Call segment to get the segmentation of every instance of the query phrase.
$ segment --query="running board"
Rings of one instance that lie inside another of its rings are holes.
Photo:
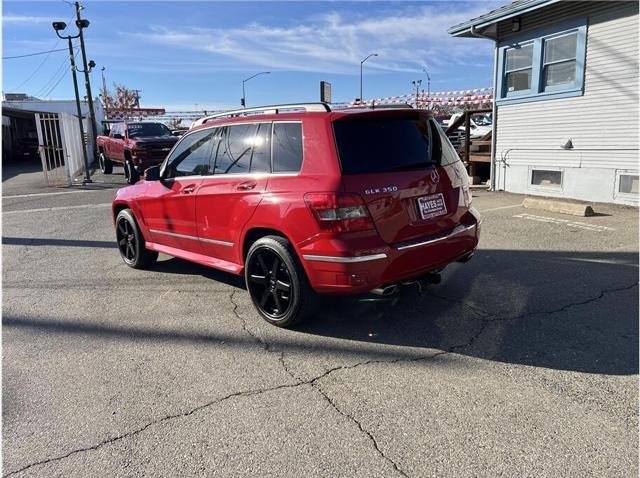
[[[244,267],[241,265],[202,254],[192,252],[188,252],[180,249],[146,241],[145,245],[147,249],[182,259],[218,269],[227,272],[239,275],[243,273]]]

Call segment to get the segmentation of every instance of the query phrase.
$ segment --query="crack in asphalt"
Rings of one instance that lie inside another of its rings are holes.
[[[363,426],[361,422],[352,415],[341,409],[337,404],[321,387],[318,382],[322,379],[336,372],[373,364],[388,364],[404,362],[414,362],[431,359],[470,347],[484,332],[488,324],[492,322],[519,320],[528,317],[538,315],[550,315],[564,311],[574,307],[591,303],[599,300],[609,294],[629,290],[640,285],[636,282],[631,284],[614,288],[601,290],[596,296],[581,301],[573,302],[552,310],[532,312],[513,317],[499,317],[495,315],[486,315],[480,318],[481,324],[479,330],[469,338],[468,342],[451,346],[448,350],[428,355],[411,358],[401,358],[386,360],[374,359],[331,368],[319,375],[304,381],[299,378],[289,369],[284,358],[284,352],[272,349],[270,344],[261,337],[250,330],[245,319],[238,311],[238,304],[234,301],[235,290],[231,292],[229,299],[233,307],[233,313],[241,322],[243,331],[254,339],[268,353],[276,354],[283,369],[297,382],[293,384],[283,384],[271,387],[235,392],[198,406],[187,411],[168,415],[149,422],[137,429],[105,440],[93,445],[73,450],[63,455],[35,462],[3,475],[4,478],[15,475],[33,467],[63,460],[78,453],[96,450],[107,445],[136,435],[155,425],[171,420],[187,417],[197,412],[236,397],[252,396],[283,389],[292,389],[304,385],[309,385],[321,395],[339,414],[353,422],[363,434],[368,437],[377,453],[390,464],[401,476],[408,477],[395,461],[388,457],[379,444],[375,436]],[[472,307],[460,300],[434,294],[430,292],[434,297],[465,305],[471,310],[477,313],[481,311],[486,314],[484,310],[476,307]]]
[[[104,446],[136,435],[155,425],[174,419],[187,417],[197,412],[235,397],[252,396],[276,390],[297,387],[302,384],[285,384],[272,387],[235,392],[225,396],[201,405],[184,412],[174,414],[170,414],[156,420],[151,421],[139,428],[131,431],[105,440],[93,445],[73,450],[63,455],[38,461],[27,465],[17,470],[12,471],[3,475],[5,478],[22,472],[33,467],[59,461],[76,454],[88,451],[96,450]]]
[[[229,299],[233,307],[232,311],[237,318],[241,321],[243,331],[252,338],[260,345],[261,345],[266,352],[278,355],[278,360],[281,365],[287,374],[291,376],[299,384],[305,383],[297,377],[288,367],[284,359],[284,352],[272,349],[270,344],[261,337],[253,332],[249,329],[246,321],[237,310],[239,306],[234,299],[237,290],[233,290],[229,296]]]
[[[492,315],[486,316],[480,319],[481,323],[480,327],[477,333],[473,335],[467,343],[463,344],[455,345],[449,348],[449,352],[454,352],[460,349],[465,349],[472,346],[484,332],[490,323],[499,322],[503,322],[519,320],[538,315],[551,315],[565,311],[571,308],[595,302],[601,299],[608,294],[629,290],[640,285],[636,282],[631,284],[614,288],[601,290],[596,296],[587,299],[566,304],[558,308],[546,311],[535,311],[511,317],[500,317],[496,315]],[[439,297],[446,300],[446,298],[438,296]]]

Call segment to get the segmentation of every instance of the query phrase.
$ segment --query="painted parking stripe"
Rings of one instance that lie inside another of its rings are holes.
[[[521,203],[518,203],[518,204],[503,206],[492,208],[487,209],[483,210],[479,210],[480,213],[482,213],[499,210],[508,209],[519,207],[521,206]]]
[[[92,189],[90,190],[82,190],[62,191],[58,192],[36,193],[18,195],[14,195],[2,196],[3,199],[23,198],[43,196],[51,196],[58,195],[71,194],[89,192],[96,191]]]
[[[572,221],[570,220],[544,216],[540,216],[524,213],[513,216],[513,217],[554,224],[564,225],[571,227],[587,230],[598,232],[609,231],[614,231],[615,229],[610,227],[592,224],[579,221]]]
[[[64,210],[81,209],[89,209],[96,208],[107,207],[112,205],[112,203],[100,203],[102,204],[88,205],[83,205],[65,206],[45,208],[31,209],[18,210],[2,212],[3,215],[19,214],[43,212],[51,212]]]

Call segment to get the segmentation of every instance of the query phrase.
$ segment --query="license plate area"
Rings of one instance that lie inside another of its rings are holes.
[[[447,214],[446,204],[442,193],[439,193],[417,198],[417,204],[421,219],[425,220],[440,216]]]

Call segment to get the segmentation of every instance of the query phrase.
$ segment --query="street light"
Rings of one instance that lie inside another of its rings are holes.
[[[430,83],[431,81],[430,76],[426,68],[427,67],[423,67],[423,72],[426,74],[428,82],[428,90],[427,94],[429,98],[430,96]]]
[[[89,166],[86,149],[84,142],[84,127],[82,119],[82,114],[76,74],[76,67],[73,49],[72,40],[79,37],[80,33],[73,35],[63,36],[59,33],[66,29],[66,23],[62,22],[53,22],[52,25],[56,33],[59,38],[68,40],[68,45],[71,68],[75,95],[77,112],[79,124],[80,134],[85,172],[85,179],[83,180],[83,184],[91,183],[93,182],[90,177]]]
[[[377,57],[378,55],[377,53],[374,53],[370,54],[360,62],[360,101],[362,104],[363,98],[363,65],[370,57],[375,56]]]
[[[413,85],[416,89],[416,97],[415,99],[416,107],[417,109],[418,103],[419,89],[421,85],[422,80],[413,80],[412,83]]]
[[[242,93],[241,106],[245,107],[246,105],[245,87],[245,83],[254,78],[258,76],[271,73],[270,71],[267,71],[263,72],[257,73],[246,79],[242,81]]]

